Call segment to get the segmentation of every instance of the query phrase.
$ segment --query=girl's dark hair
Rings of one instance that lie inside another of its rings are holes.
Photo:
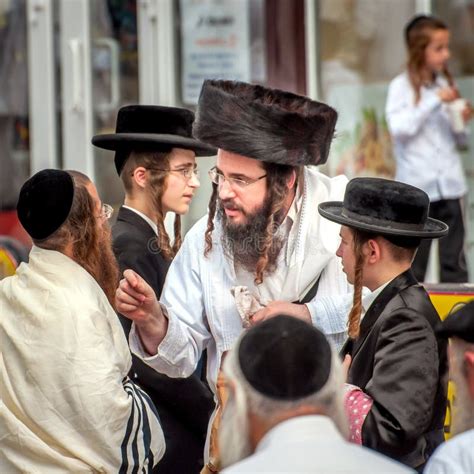
[[[422,15],[413,19],[405,28],[405,37],[408,54],[408,62],[407,66],[409,78],[415,92],[415,103],[418,103],[420,99],[420,91],[424,81],[426,78],[422,77],[422,71],[425,65],[425,51],[431,40],[431,35],[434,30],[448,30],[447,25],[439,19],[431,16],[426,16]],[[450,86],[455,85],[452,76],[447,67],[445,67],[443,73],[447,79]]]

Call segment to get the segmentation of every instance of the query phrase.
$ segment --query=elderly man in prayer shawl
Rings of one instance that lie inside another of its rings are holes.
[[[16,274],[0,282],[0,472],[75,472],[140,472],[149,470],[162,458],[165,448],[163,434],[155,408],[146,394],[127,377],[131,364],[131,358],[124,334],[111,304],[118,278],[116,262],[112,251],[110,230],[107,221],[113,209],[102,204],[93,183],[82,173],[43,169],[22,186],[17,207],[19,220],[33,240],[34,245],[29,256],[29,263],[22,263]]]
[[[266,321],[244,333],[224,362],[224,376],[229,387],[229,398],[224,411],[219,439],[223,466],[225,474],[262,472],[297,473],[320,472],[325,474],[340,473],[385,473],[396,474],[409,473],[413,471],[373,451],[348,442],[345,438],[347,429],[342,397],[343,375],[337,355],[321,332],[307,323],[294,318],[282,315]]]

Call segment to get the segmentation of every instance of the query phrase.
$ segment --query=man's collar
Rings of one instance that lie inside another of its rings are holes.
[[[365,312],[367,312],[373,302],[377,297],[383,290],[393,279],[392,279],[383,284],[373,291],[369,293],[362,298],[362,305]]]
[[[283,225],[289,219],[291,226],[295,222],[299,213],[300,212],[303,200],[304,180],[304,174],[303,172],[299,174],[298,179],[296,184],[295,195],[287,214],[283,221]]]

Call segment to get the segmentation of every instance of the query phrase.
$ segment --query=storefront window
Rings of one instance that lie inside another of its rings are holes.
[[[441,0],[433,0],[433,13],[444,20],[450,28],[451,35],[450,42],[451,49],[450,70],[455,78],[456,84],[462,97],[474,104],[474,0],[455,0],[448,2]],[[467,180],[468,192],[465,201],[466,223],[466,243],[470,281],[474,281],[474,158],[474,119],[469,122],[470,132],[468,136],[469,142],[467,149],[462,152],[464,168]]]
[[[319,41],[321,98],[338,110],[339,116],[337,134],[328,163],[328,173],[333,174],[345,174],[350,177],[360,175],[393,177],[395,166],[390,139],[384,117],[384,110],[387,86],[390,80],[403,70],[405,59],[405,48],[403,40],[403,27],[415,11],[415,0],[382,0],[375,2],[371,0],[320,0],[318,4],[318,33]]]
[[[19,0],[8,2],[0,2],[0,42],[2,49],[0,56],[0,239],[14,238],[29,246],[30,241],[17,219],[15,210],[19,191],[24,181],[28,178],[30,170],[29,120],[28,107],[28,73],[26,4],[26,0]],[[0,242],[0,278],[8,274],[5,248]]]
[[[26,14],[26,1],[16,1],[14,2],[1,2],[0,7],[0,43],[2,47],[2,53],[0,57],[0,161],[1,165],[0,174],[0,211],[10,210],[15,208],[20,187],[29,175],[29,144],[28,121],[28,88]]]
[[[290,2],[284,0],[179,0],[179,36],[181,56],[181,96],[183,105],[192,106],[196,104],[203,80],[211,78],[228,79],[256,83],[305,94],[304,0],[294,0]]]
[[[306,94],[304,7],[304,0],[208,0],[180,0],[178,13],[179,23],[178,35],[181,54],[180,68],[180,77],[181,105],[193,109],[197,103],[203,80],[210,78],[228,79],[256,83],[297,93]],[[201,157],[196,161],[203,177],[200,189],[192,203],[189,214],[183,218],[183,227],[186,231],[192,224],[207,212],[208,201],[211,191],[211,183],[207,176],[207,172],[214,164],[214,158]]]
[[[92,2],[91,21],[93,102],[94,106],[94,134],[111,133],[115,132],[117,112],[120,107],[127,104],[135,104],[139,102],[139,96],[137,16],[137,7],[136,0],[108,0],[99,2]],[[110,203],[117,207],[123,200],[123,192],[120,180],[116,172],[113,157],[113,152],[94,147],[95,178],[102,201]]]

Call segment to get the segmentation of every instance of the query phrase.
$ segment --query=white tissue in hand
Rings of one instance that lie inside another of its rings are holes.
[[[258,311],[264,307],[260,302],[258,298],[252,294],[246,286],[235,286],[230,289],[231,293],[234,297],[237,309],[242,320],[242,325],[245,329],[250,327],[250,316]]]

